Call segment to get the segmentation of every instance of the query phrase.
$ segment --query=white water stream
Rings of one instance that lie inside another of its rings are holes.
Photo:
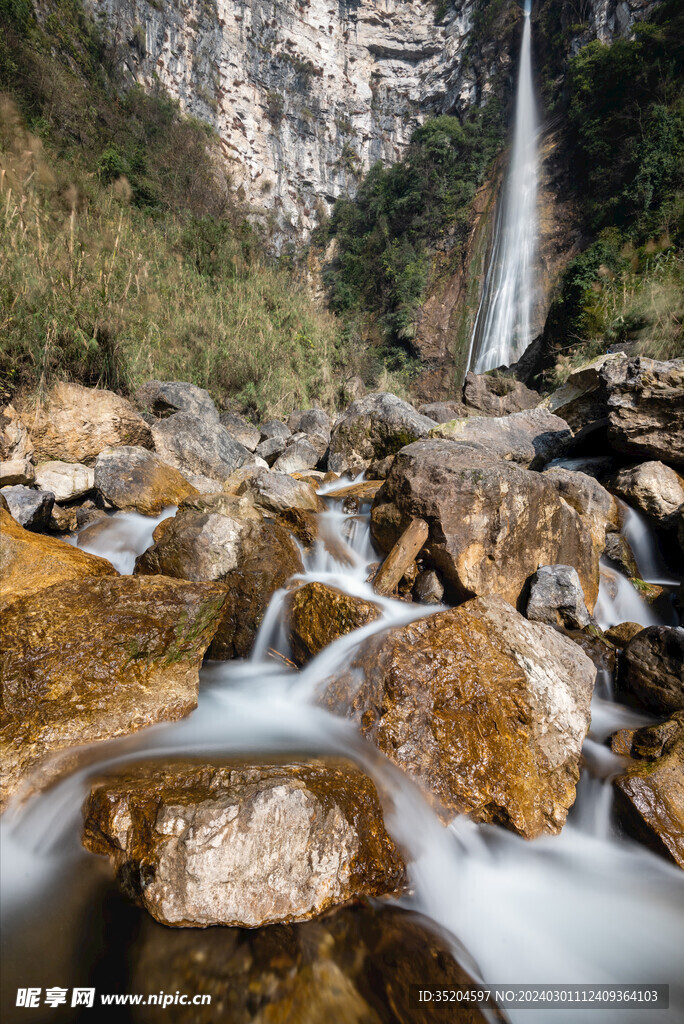
[[[153,727],[126,739],[90,748],[91,761],[48,790],[6,813],[3,819],[2,900],[6,948],[23,951],[24,962],[38,943],[35,920],[50,931],[51,945],[78,946],[72,931],[82,928],[84,918],[67,913],[71,890],[88,877],[102,877],[101,861],[80,848],[80,810],[92,773],[142,756],[231,755],[264,756],[297,752],[340,754],[352,758],[374,778],[383,801],[388,828],[407,854],[412,892],[401,904],[420,911],[453,936],[455,953],[470,971],[491,983],[670,983],[670,1010],[626,1012],[622,1009],[567,1011],[508,1011],[512,1022],[580,1022],[673,1024],[684,1019],[684,985],[680,957],[684,944],[684,873],[641,846],[616,834],[611,819],[611,777],[624,763],[604,746],[604,739],[618,728],[643,724],[650,719],[612,702],[610,680],[604,674],[597,683],[593,719],[577,801],[560,836],[528,842],[500,828],[457,818],[446,829],[438,820],[416,784],[363,739],[349,721],[336,718],[315,704],[315,692],[330,673],[346,662],[364,635],[433,612],[436,608],[383,599],[383,619],[345,637],[320,653],[301,673],[291,671],[267,654],[271,647],[287,655],[281,593],[274,596],[250,660],[207,664],[202,673],[199,709],[180,723]],[[322,540],[307,559],[305,578],[326,581],[353,594],[378,599],[365,581],[369,562],[375,560],[366,516],[347,517],[334,504],[322,517]],[[110,529],[101,529],[88,548],[107,558],[120,549],[120,517],[112,517]],[[130,516],[128,556],[148,544],[152,521]],[[70,978],[45,978],[53,985],[88,985],[72,956]],[[87,919],[98,912],[84,898]],[[631,616],[647,614],[643,601]]]
[[[525,0],[523,31],[519,63],[513,143],[510,163],[498,207],[492,251],[470,345],[469,368],[479,373],[504,365],[508,366],[520,356],[531,341],[531,322],[535,301],[534,267],[537,243],[537,149],[538,123],[533,81],[531,37],[531,0]]]

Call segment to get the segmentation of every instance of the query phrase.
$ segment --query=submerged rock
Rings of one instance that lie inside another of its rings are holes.
[[[94,476],[95,487],[108,504],[119,510],[134,510],[146,515],[157,515],[166,507],[180,504],[187,496],[199,493],[181,474],[178,470],[164,462],[159,456],[142,448],[124,446],[114,449],[107,449],[99,455],[95,463]]]
[[[539,469],[565,451],[572,437],[572,433],[565,421],[543,409],[539,408],[499,417],[472,417],[454,420],[432,428],[430,437],[450,440],[516,463],[526,468]]]
[[[357,473],[367,468],[372,461],[394,454],[407,444],[427,435],[435,425],[434,421],[420,414],[410,405],[392,394],[381,392],[367,395],[354,401],[335,424],[331,434],[328,468],[338,473],[350,472]]]
[[[319,582],[311,582],[287,596],[285,607],[285,617],[288,624],[294,659],[300,665],[306,662],[324,648],[342,636],[379,618],[381,614],[379,606],[371,602],[347,594],[335,588]]]
[[[56,461],[43,463],[36,468],[35,481],[37,486],[42,489],[53,493],[57,502],[68,502],[84,496],[94,488],[94,469],[81,464]]]
[[[224,595],[221,587],[160,578],[90,577],[67,581],[14,600],[3,615],[0,672],[4,696],[1,730],[5,751],[3,767],[3,794],[6,799],[28,773],[42,766],[50,753],[130,733],[152,723],[181,718],[196,706],[200,663],[216,628]],[[47,772],[59,770],[49,763]]]
[[[618,691],[646,710],[656,714],[667,714],[684,709],[684,627],[673,628],[665,626],[650,626],[643,630],[627,643],[619,659],[617,682]]]
[[[178,412],[184,412],[215,421],[219,420],[219,414],[211,397],[207,391],[189,382],[163,382],[152,380],[141,386],[135,394],[134,399],[137,408],[141,411],[149,413],[158,418],[164,418]]]
[[[55,499],[53,492],[33,488],[21,485],[15,485],[2,488],[2,493],[12,516],[20,525],[32,530],[42,530],[48,528]]]
[[[541,566],[532,578],[526,612],[527,618],[533,621],[542,622],[562,629],[581,630],[591,622],[591,618],[587,610],[578,574],[573,567],[563,565]]]
[[[200,476],[221,483],[227,479],[233,471],[254,460],[252,453],[232,437],[218,421],[184,412],[178,412],[161,421],[153,427],[154,444],[157,452],[162,460],[175,468],[194,484],[193,476]]]
[[[393,893],[403,884],[404,869],[400,854],[385,829],[380,803],[373,782],[349,761],[328,759],[291,764],[205,764],[192,762],[144,763],[95,783],[84,809],[84,843],[89,850],[109,856],[127,888],[158,922],[176,926],[220,924],[253,928],[276,922],[303,921],[352,898]]]
[[[632,359],[606,362],[601,369],[601,382],[607,393],[608,427],[608,439],[617,450],[678,465],[684,465],[684,431],[681,426],[684,421],[684,358],[666,362],[640,357]]]
[[[328,685],[321,699],[328,708],[358,722],[362,733],[393,761],[420,781],[449,814],[466,812],[476,820],[502,824],[527,838],[560,830],[574,800],[582,744],[589,727],[591,694],[597,669],[574,642],[548,626],[527,621],[498,596],[475,600],[365,640],[349,667]]]

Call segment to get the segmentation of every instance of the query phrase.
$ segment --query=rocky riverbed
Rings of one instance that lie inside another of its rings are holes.
[[[3,801],[7,859],[4,881],[13,950],[29,973],[32,923],[47,907],[63,921],[66,937],[42,958],[61,985],[109,977],[122,991],[165,988],[212,992],[220,1017],[168,1010],[166,1020],[297,1021],[432,1021],[439,1012],[411,1005],[407,986],[494,981],[594,981],[670,981],[674,1011],[684,1009],[684,997],[674,984],[684,861],[684,631],[680,624],[684,535],[684,359],[667,363],[616,354],[579,369],[547,399],[493,375],[469,375],[459,399],[416,409],[390,393],[362,394],[334,421],[321,409],[297,410],[284,421],[250,423],[190,383],[151,381],[129,400],[107,391],[60,383],[38,408],[4,408],[0,417]],[[595,935],[580,953],[572,904]],[[615,921],[605,921],[601,886],[614,893]],[[81,928],[101,951],[78,959]],[[619,924],[644,910],[633,935]],[[486,1019],[472,1006],[454,1020]],[[519,902],[532,877],[536,888],[528,902]],[[553,911],[539,905],[555,891]],[[535,942],[515,940],[527,928]]]

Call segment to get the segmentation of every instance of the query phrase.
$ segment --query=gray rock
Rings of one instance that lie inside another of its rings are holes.
[[[623,468],[608,482],[611,490],[633,506],[639,509],[658,524],[667,525],[684,504],[684,479],[670,467],[658,461],[651,461]]]
[[[18,460],[30,460],[34,451],[27,428],[16,409],[11,405],[5,405],[0,410],[0,459],[9,461]]]
[[[220,417],[211,397],[207,391],[189,382],[162,382],[154,380],[142,385],[135,394],[134,399],[137,408],[158,418],[163,418],[178,412],[184,412],[216,422]]]
[[[284,422],[275,419],[265,422],[260,428],[261,441],[277,437],[285,439],[291,435],[292,431]]]
[[[90,492],[94,486],[94,469],[81,464],[56,461],[51,461],[42,464],[37,467],[35,476],[36,484],[39,488],[54,493],[56,501],[62,502],[70,501],[83,496]]]
[[[433,570],[424,570],[419,573],[413,588],[413,592],[414,598],[423,603],[432,604],[440,604],[444,595],[444,588],[440,580],[437,572]]]
[[[32,463],[28,459],[20,458],[0,461],[0,487],[19,485],[32,485],[35,479],[35,469]]]
[[[293,412],[288,419],[288,426],[293,434],[299,432],[307,434],[314,434],[324,438],[329,441],[332,428],[332,422],[327,413],[323,410],[314,408],[309,410]]]
[[[684,709],[684,627],[651,626],[641,631],[629,642],[621,653],[618,664],[617,687],[620,694],[625,695],[647,711],[660,715],[665,715]]]
[[[501,374],[477,374],[470,372],[466,375],[463,390],[463,402],[466,408],[478,411],[483,415],[499,417],[533,408],[540,404],[541,399],[538,393],[528,388],[520,381],[513,377]]]
[[[255,455],[265,461],[268,466],[272,466],[276,459],[286,450],[287,444],[285,437],[277,435],[260,441],[255,450]]]
[[[640,574],[638,568],[634,554],[627,540],[621,533],[615,532],[610,532],[606,534],[606,540],[604,552],[605,556],[613,562],[620,568],[622,572],[630,578],[638,578]]]
[[[606,390],[601,379],[601,372],[604,366],[623,363],[627,358],[623,353],[603,355],[573,371],[563,385],[543,400],[542,405],[550,411],[566,420],[578,440],[598,431],[605,431],[608,424],[608,411]]]
[[[307,440],[297,440],[296,442],[288,446],[282,454],[273,462],[273,470],[289,474],[315,468],[319,461],[320,457],[318,450]]]
[[[180,471],[194,485],[194,480],[188,474],[204,476],[222,483],[235,469],[253,461],[252,453],[233,438],[221,424],[206,417],[200,417],[184,412],[178,412],[159,422],[152,430],[156,451],[163,460]]]
[[[591,623],[591,618],[587,610],[581,585],[578,574],[573,567],[562,565],[541,566],[532,578],[526,613],[527,619],[566,629],[582,629]]]
[[[429,436],[461,443],[492,454],[502,459],[515,462],[527,468],[540,469],[553,459],[559,457],[567,448],[572,439],[572,432],[565,421],[541,408],[537,408],[500,417],[472,417],[459,419],[434,427]]]
[[[238,414],[224,410],[220,415],[219,419],[221,424],[226,428],[233,438],[243,445],[249,450],[254,452],[260,440],[260,430],[243,417]]]
[[[15,520],[22,526],[30,530],[41,530],[49,526],[55,498],[53,493],[20,485],[4,487],[1,492],[7,503],[8,509]]]
[[[559,495],[583,517],[591,532],[597,550],[600,554],[605,549],[607,533],[619,529],[620,523],[620,511],[615,498],[593,477],[587,474],[558,467],[547,467],[544,471],[544,476],[554,484]]]
[[[608,427],[608,439],[617,450],[677,465],[684,465],[684,358],[666,362],[639,357],[618,362],[606,362],[601,369],[601,382],[607,393]]]
[[[321,508],[321,502],[311,484],[302,480],[296,480],[284,473],[262,470],[243,482],[238,489],[238,495],[249,497],[257,507],[269,514],[275,514],[294,508],[318,512]]]
[[[462,418],[468,415],[466,408],[462,402],[455,400],[434,402],[421,405],[418,409],[419,413],[431,419],[437,423],[444,423],[458,418]]]
[[[410,405],[392,394],[380,392],[370,394],[356,400],[334,425],[331,437],[328,464],[329,470],[340,473],[350,471],[355,473],[365,469],[373,461],[395,453],[413,441],[426,436],[435,425],[434,421],[420,414]]]

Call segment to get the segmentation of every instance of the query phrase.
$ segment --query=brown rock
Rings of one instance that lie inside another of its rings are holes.
[[[287,509],[276,515],[276,521],[286,529],[306,548],[312,547],[318,538],[319,532],[319,527],[317,514],[311,511],[293,508],[295,509]]]
[[[639,577],[639,570],[632,550],[627,540],[621,533],[613,532],[606,533],[605,555],[621,569],[621,571],[631,579],[635,579]]]
[[[35,452],[29,436],[28,430],[20,415],[12,405],[7,405],[0,409],[0,460],[30,460]]]
[[[618,648],[622,648],[626,646],[630,640],[643,630],[643,625],[633,622],[624,622],[611,627],[605,631],[605,637]]]
[[[238,495],[248,497],[256,506],[269,515],[275,515],[292,507],[314,512],[320,511],[324,506],[312,485],[304,480],[295,480],[287,474],[261,469],[242,482],[237,491]]]
[[[636,506],[652,520],[661,525],[667,525],[684,505],[684,479],[671,468],[658,461],[650,461],[622,469],[616,473],[609,484],[612,490],[631,505]]]
[[[595,547],[599,554],[603,552],[606,546],[606,533],[620,529],[621,519],[618,504],[613,495],[594,478],[585,473],[573,471],[558,467],[544,469],[544,476],[553,483],[561,497],[582,516],[592,535]]]
[[[627,696],[639,706],[656,714],[668,714],[684,709],[684,627],[650,626],[638,633],[628,642],[619,659],[617,686],[620,693]]]
[[[342,636],[379,618],[381,613],[380,608],[375,604],[344,593],[336,588],[317,582],[311,582],[288,595],[285,608],[285,616],[289,626],[289,633],[294,659],[299,665],[303,664],[324,648]]]
[[[463,402],[468,410],[476,410],[487,416],[499,417],[533,408],[539,405],[541,399],[538,393],[528,388],[520,381],[511,376],[496,373],[478,374],[467,372],[463,388]]]
[[[415,560],[428,537],[429,527],[423,519],[415,518],[409,524],[390,551],[373,578],[373,588],[380,595],[389,596],[393,593],[407,572],[411,567],[411,587],[418,573]]]
[[[139,447],[123,446],[115,449],[107,449],[99,454],[95,463],[94,476],[95,487],[106,501],[116,509],[137,511],[144,515],[157,515],[166,507],[180,504],[185,498],[199,492],[175,468],[165,463],[155,454]]]
[[[6,799],[18,786],[23,776],[40,766],[55,751],[130,733],[154,722],[181,718],[196,706],[199,668],[206,648],[216,628],[223,598],[222,588],[207,584],[190,584],[161,578],[93,577],[63,582],[14,600],[3,616],[3,637],[0,666],[4,697],[1,729],[5,747],[3,791]]]
[[[24,485],[29,486],[33,484],[35,479],[35,468],[29,459],[11,459],[13,460],[0,461],[0,487],[19,485]]]
[[[395,891],[403,884],[404,868],[399,852],[385,830],[380,803],[373,782],[349,761],[331,759],[289,764],[205,764],[189,761],[166,763],[150,762],[130,767],[95,784],[85,806],[84,843],[89,850],[109,856],[129,890],[157,921],[174,926],[219,924],[252,928],[283,921],[302,921],[358,896],[377,896]]]
[[[110,391],[94,388],[86,388],[76,384],[61,383],[54,386],[47,398],[45,405],[38,409],[30,428],[37,461],[58,460],[66,462],[91,464],[97,455],[107,447],[130,445],[153,448],[151,429],[129,402]]]
[[[601,382],[607,393],[608,425],[608,439],[617,450],[678,465],[684,464],[684,432],[681,425],[684,420],[684,358],[666,362],[640,357],[631,359],[607,362],[600,369]]]
[[[575,796],[581,747],[591,719],[589,709],[596,668],[575,644],[549,626],[528,622],[499,597],[479,599],[365,640],[347,671],[330,683],[322,699],[329,709],[358,721],[363,734],[397,764],[419,780],[449,813],[467,812],[477,821],[498,822],[528,838],[560,830]]]

